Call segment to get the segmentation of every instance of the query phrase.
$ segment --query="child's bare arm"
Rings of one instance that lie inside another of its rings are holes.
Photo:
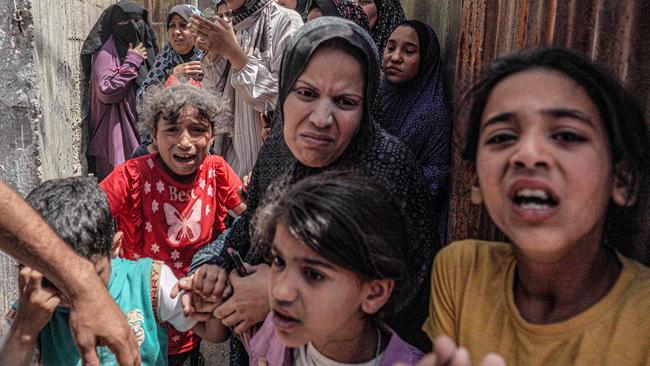
[[[7,335],[6,339],[0,350],[0,365],[30,365],[31,363],[39,333],[50,319],[56,307],[61,301],[55,290],[41,288],[42,273],[24,266],[19,273],[19,306],[14,320]]]
[[[239,216],[240,215],[245,211],[247,206],[246,205],[243,201],[242,203],[233,208],[233,212],[237,215]]]
[[[226,270],[216,265],[211,265],[207,264],[200,267],[190,276],[179,280],[177,288],[172,292],[172,296],[175,296],[179,290],[184,290],[187,292],[184,296],[188,297],[190,292],[201,295],[206,301],[217,302],[221,301],[222,298],[227,285],[228,275]],[[186,311],[186,314],[193,312],[191,311]]]
[[[229,333],[228,329],[224,326],[220,320],[214,317],[213,317],[205,321],[203,321],[196,324],[192,331],[198,335],[205,340],[215,343],[220,343],[225,341],[228,339]]]

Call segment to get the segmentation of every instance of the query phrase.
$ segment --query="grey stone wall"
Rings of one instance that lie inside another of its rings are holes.
[[[40,156],[39,125],[41,110],[39,106],[37,81],[33,61],[34,55],[32,19],[28,11],[22,12],[21,29],[14,19],[14,2],[10,0],[1,0],[0,5],[0,83],[2,90],[0,97],[0,178],[24,195],[39,181]],[[3,253],[0,256],[0,312],[2,316],[12,301],[16,299],[16,282],[17,274],[15,262]],[[17,5],[24,10],[24,5],[18,0]]]
[[[2,90],[0,97],[0,178],[24,195],[42,180],[81,174],[83,166],[79,76],[79,54],[86,35],[105,6],[116,1],[102,0],[74,0],[58,1],[36,0],[16,0],[15,4],[20,11],[22,22],[14,21],[14,0],[0,0],[0,83]],[[0,252],[0,314],[4,315],[9,305],[17,298],[16,287],[16,266],[12,259]]]
[[[82,141],[84,129],[82,125],[80,74],[80,53],[82,45],[88,33],[105,7],[116,1],[109,0],[90,0],[42,1],[34,0],[32,5],[35,33],[34,37],[35,55],[34,59],[39,88],[39,95],[42,111],[41,125],[42,153],[42,179],[48,179],[83,174],[85,162],[85,145]]]

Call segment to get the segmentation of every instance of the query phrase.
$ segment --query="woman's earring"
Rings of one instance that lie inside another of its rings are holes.
[[[479,186],[472,186],[471,189],[470,199],[473,204],[480,205],[482,202],[482,194]]]

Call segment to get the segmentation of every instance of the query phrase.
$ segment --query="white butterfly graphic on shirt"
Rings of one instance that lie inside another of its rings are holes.
[[[200,222],[202,214],[202,200],[198,199],[193,205],[188,214],[185,218],[175,207],[168,203],[164,203],[164,210],[166,221],[169,226],[168,233],[168,238],[171,243],[177,245],[185,238],[192,242],[196,241],[199,237],[201,233],[201,227]]]

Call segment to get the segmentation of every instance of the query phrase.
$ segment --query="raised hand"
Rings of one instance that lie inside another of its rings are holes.
[[[235,69],[240,70],[247,63],[247,57],[243,50],[239,46],[232,24],[227,20],[217,17],[211,21],[200,16],[192,14],[190,22],[190,28],[195,38],[195,42],[196,46],[202,49],[207,50],[214,54],[219,54],[224,56],[231,62]]]
[[[130,42],[129,44],[129,48],[127,52],[132,52],[137,54],[144,58],[146,61],[147,57],[147,51],[142,42],[140,42],[134,47]]]
[[[446,336],[440,336],[434,340],[434,352],[427,355],[414,366],[472,366],[472,362],[469,351],[462,347],[458,347],[452,339]],[[496,354],[488,354],[479,362],[478,366],[506,366],[505,360],[500,356]],[[410,366],[403,363],[398,363],[393,366]]]
[[[30,267],[24,266],[19,273],[19,307],[16,313],[16,322],[23,322],[23,330],[28,325],[30,334],[38,334],[51,318],[54,311],[61,301],[61,299],[56,290],[42,287],[42,281],[43,275]]]
[[[176,76],[182,75],[193,78],[197,79],[202,78],[204,73],[201,65],[201,61],[191,61],[186,63],[180,64],[173,68],[172,74]]]

